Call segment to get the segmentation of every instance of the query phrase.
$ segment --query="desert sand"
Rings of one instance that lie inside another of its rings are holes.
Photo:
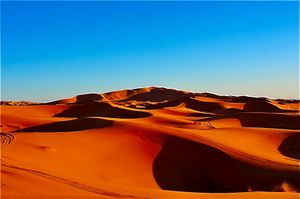
[[[300,184],[299,160],[300,156],[300,131],[299,100],[277,100],[264,98],[223,96],[206,93],[195,93],[164,88],[150,87],[137,89],[117,91],[101,94],[88,94],[46,103],[31,103],[3,102],[1,108],[1,198],[76,198],[80,199],[95,198],[123,198],[146,199],[171,198],[177,199],[216,198],[236,199],[241,198],[299,198]]]

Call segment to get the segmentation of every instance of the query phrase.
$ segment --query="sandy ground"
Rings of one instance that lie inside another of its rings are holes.
[[[199,198],[226,198],[230,199],[241,198],[299,198],[300,182],[299,160],[300,156],[300,131],[299,102],[288,100],[272,100],[264,98],[238,97],[226,97],[205,93],[200,94],[161,88],[152,87],[139,89],[118,91],[102,94],[87,94],[43,104],[23,105],[1,105],[1,198],[128,198],[147,199],[170,198],[194,199]]]

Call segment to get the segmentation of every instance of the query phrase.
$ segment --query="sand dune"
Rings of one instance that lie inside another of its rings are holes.
[[[79,103],[93,102],[100,101],[104,98],[99,94],[84,94],[82,95],[78,95],[78,96],[66,99],[59,100],[47,103],[48,104],[67,104],[77,103],[81,104]]]
[[[263,98],[223,96],[206,93],[194,93],[162,88],[150,87],[130,90],[117,91],[101,94],[89,94],[38,105],[11,103],[1,105],[1,193],[3,198],[149,198],[183,198],[298,198],[300,189],[299,155],[300,151],[299,101],[283,100],[275,100]]]
[[[245,104],[244,107],[244,111],[251,112],[280,112],[281,110],[281,109],[277,107],[277,106],[270,103],[271,102],[261,101],[258,101],[254,102],[250,102]]]
[[[187,96],[188,95],[184,92],[171,89],[159,88],[152,88],[147,92],[139,93],[135,95],[129,97],[123,100],[127,100],[144,101],[153,102],[159,102],[172,101],[174,100],[183,98]]]
[[[198,120],[203,121],[218,120],[226,118],[234,118],[238,119],[243,127],[258,127],[271,128],[288,129],[292,129],[299,130],[299,114],[287,114],[269,113],[247,112],[239,112],[241,113],[237,113],[222,115],[213,115],[208,118]]]
[[[160,152],[154,162],[154,175],[158,184],[164,189],[180,191],[205,192],[244,192],[249,190],[247,189],[255,190],[272,191],[275,185],[287,180],[296,187],[300,180],[296,177],[299,172],[273,170],[269,168],[265,168],[247,163],[238,161],[224,152],[213,147],[195,142],[175,138],[164,144]]]
[[[103,93],[102,96],[105,100],[110,101],[118,101],[126,99],[138,94],[150,92],[152,90],[156,88],[154,87],[150,87],[146,88],[141,88],[128,90],[114,91],[106,93]]]
[[[78,105],[73,106],[53,116],[58,117],[78,117],[78,118],[90,116],[108,117],[117,118],[134,118],[147,117],[152,115],[148,112],[144,112],[135,110],[131,110],[123,108],[116,107],[108,103],[102,102],[89,102],[89,103]]]

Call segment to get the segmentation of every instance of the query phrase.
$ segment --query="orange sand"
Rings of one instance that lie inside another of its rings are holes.
[[[136,198],[140,199],[175,198],[189,199],[204,198],[299,198],[300,182],[299,160],[300,156],[299,101],[272,100],[261,98],[216,96],[208,93],[199,94],[162,88],[151,87],[139,89],[116,91],[103,94],[89,94],[38,105],[1,105],[1,198]]]

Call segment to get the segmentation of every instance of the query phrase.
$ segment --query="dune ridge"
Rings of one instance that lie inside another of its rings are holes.
[[[300,139],[300,128],[299,101],[293,100],[259,98],[244,96],[220,96],[209,93],[196,93],[156,87],[149,87],[98,94],[85,94],[65,99],[40,104],[20,103],[1,103],[1,197],[6,198],[141,198],[147,199],[169,198],[298,198],[300,189],[299,145]]]

